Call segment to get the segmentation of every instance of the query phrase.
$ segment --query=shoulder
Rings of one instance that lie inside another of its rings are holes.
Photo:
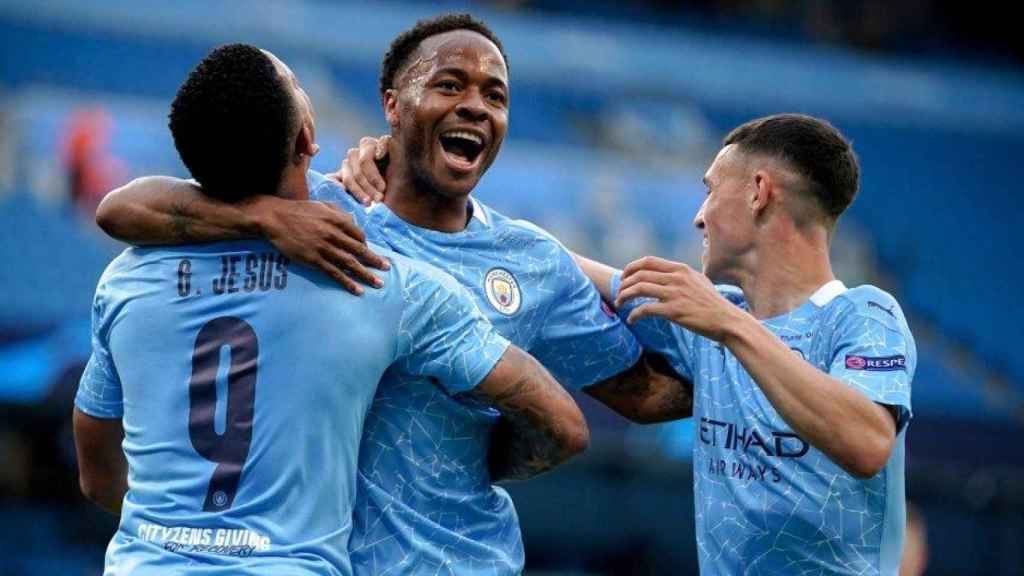
[[[475,207],[481,210],[488,225],[492,228],[495,242],[513,248],[523,249],[536,248],[556,250],[568,253],[564,246],[550,233],[534,223],[527,220],[510,218],[488,207],[482,203],[474,200]]]
[[[390,280],[399,282],[404,291],[412,288],[425,289],[431,288],[449,291],[455,291],[460,289],[460,285],[452,276],[440,269],[428,263],[410,258],[374,242],[370,242],[368,246],[377,254],[389,260],[391,267],[384,282]]]
[[[881,326],[891,333],[899,333],[904,339],[912,341],[912,336],[907,321],[901,308],[895,297],[882,289],[871,285],[862,285],[847,290],[830,302],[828,313],[836,327],[846,325],[849,329],[870,331],[871,326]]]
[[[306,176],[310,200],[330,203],[361,218],[365,215],[365,207],[354,199],[339,183],[327,177],[323,174],[312,170],[308,170]]]
[[[328,178],[323,174],[314,170],[307,170],[306,175],[307,185],[311,195],[315,192],[334,190],[344,191],[344,188],[336,182]]]
[[[838,312],[845,314],[853,314],[866,317],[877,318],[887,323],[902,324],[906,322],[901,308],[893,295],[877,287],[870,285],[855,286],[838,295],[830,305],[836,308]]]

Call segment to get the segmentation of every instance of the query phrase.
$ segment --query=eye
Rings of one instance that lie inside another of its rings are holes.
[[[452,80],[442,80],[437,83],[436,86],[441,89],[445,91],[458,91],[460,87],[456,81]]]
[[[491,92],[487,94],[487,98],[493,102],[497,103],[502,104],[506,103],[506,97],[503,93],[499,92]]]

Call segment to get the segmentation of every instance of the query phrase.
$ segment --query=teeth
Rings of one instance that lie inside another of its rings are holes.
[[[467,140],[474,142],[478,146],[483,144],[482,138],[478,135],[463,131],[453,131],[445,133],[441,135],[448,138],[459,138]]]

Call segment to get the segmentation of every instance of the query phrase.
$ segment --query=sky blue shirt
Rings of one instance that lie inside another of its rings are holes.
[[[725,575],[787,576],[796,574],[897,575],[905,527],[904,445],[906,425],[911,415],[910,392],[916,361],[916,347],[902,312],[892,295],[870,285],[846,290],[841,282],[829,282],[801,306],[786,314],[764,320],[763,324],[805,360],[875,401],[897,409],[897,440],[884,469],[868,480],[856,479],[794,433],[732,353],[722,345],[660,318],[646,318],[631,327],[646,350],[664,354],[677,371],[694,382],[694,416],[696,428],[693,457],[697,544],[701,573],[706,576]],[[747,308],[741,292],[722,286],[720,292],[738,306]],[[643,299],[627,302],[618,312],[624,319]],[[611,291],[617,295],[621,277],[615,274]]]
[[[436,385],[430,378],[413,378],[389,370],[382,381],[366,423],[360,458],[355,524],[350,547],[354,570],[360,574],[518,574],[524,566],[524,553],[517,515],[507,491],[490,483],[487,464],[490,431],[500,415],[496,410]],[[600,296],[560,242],[528,222],[510,219],[472,200],[472,216],[465,231],[449,234],[408,225],[384,205],[377,205],[368,212],[367,236],[395,251],[447,271],[471,293],[478,306],[501,334],[539,360],[561,384],[574,390],[589,386],[631,368],[639,358],[640,346],[622,322],[600,301]],[[313,199],[338,202],[335,190]],[[340,205],[347,210],[347,194]]]
[[[408,378],[426,378],[451,394],[471,389],[489,373],[509,344],[485,321],[464,289],[441,272],[375,246],[392,264],[383,288],[355,298],[319,272],[289,262],[265,242],[251,241],[149,249],[131,248],[115,259],[100,279],[93,307],[93,353],[80,383],[75,406],[96,418],[122,418],[126,435],[123,446],[129,465],[129,485],[118,529],[107,550],[105,574],[159,574],[346,575],[352,572],[347,552],[356,487],[357,456],[367,410],[385,371]]]

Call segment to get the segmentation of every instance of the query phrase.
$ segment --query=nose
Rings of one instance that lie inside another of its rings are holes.
[[[705,228],[704,214],[707,201],[705,201],[701,206],[694,218],[693,223],[698,230],[703,231]]]
[[[471,121],[482,121],[486,119],[488,113],[480,91],[474,87],[469,89],[465,92],[465,96],[458,104],[456,108],[456,113],[460,118]]]

